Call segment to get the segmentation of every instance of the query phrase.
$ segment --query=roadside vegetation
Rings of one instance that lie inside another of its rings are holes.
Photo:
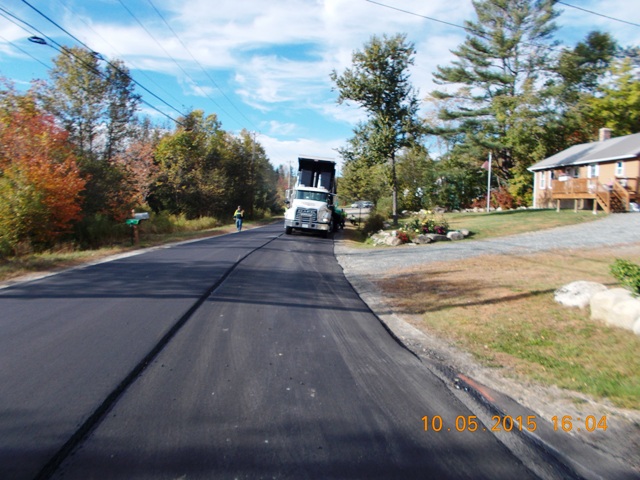
[[[606,399],[618,407],[640,409],[640,338],[628,331],[611,327],[590,319],[589,311],[564,307],[554,301],[554,291],[567,283],[579,280],[600,282],[611,288],[620,284],[611,265],[635,265],[640,257],[640,245],[624,247],[541,253],[532,255],[484,256],[461,261],[436,263],[390,272],[376,282],[394,310],[426,333],[443,339],[472,354],[485,366],[494,367],[520,380],[526,380],[584,393],[599,399]],[[474,238],[486,238],[543,229],[591,220],[594,215],[548,211],[519,211],[483,214],[446,214],[450,224],[460,228],[468,228],[474,232]],[[361,244],[362,236],[355,227],[349,227],[344,234],[351,246]]]
[[[592,221],[602,217],[587,211],[560,210],[560,212],[548,209],[531,209],[527,210],[514,210],[498,212],[466,213],[454,213],[448,212],[441,215],[448,225],[449,230],[467,229],[471,233],[470,238],[477,239],[482,239],[535,231],[576,224]],[[344,237],[351,247],[367,246],[367,236],[383,228],[385,221],[389,226],[385,230],[394,230],[398,227],[391,226],[391,220],[382,215],[373,212],[358,225],[351,225],[345,230]],[[413,223],[415,219],[412,215],[400,218],[399,225],[405,225]]]
[[[55,248],[40,252],[26,251],[11,257],[0,258],[0,282],[6,281],[27,275],[54,271],[95,261],[105,257],[144,248],[171,243],[231,233],[236,231],[235,224],[229,222],[225,223],[211,217],[205,217],[192,220],[187,220],[184,216],[164,215],[152,215],[150,220],[141,222],[139,229],[139,245],[133,245],[131,235],[131,227],[123,226],[109,245],[93,249],[78,249],[72,244],[59,244]],[[270,217],[266,217],[260,220],[244,221],[243,228],[249,229],[257,225],[265,225],[275,220]]]
[[[0,77],[0,237],[0,261],[36,252],[96,249],[126,242],[129,232],[125,222],[133,212],[153,213],[154,219],[145,226],[161,233],[206,229],[220,224],[216,219],[229,219],[239,204],[244,208],[247,220],[261,219],[281,212],[286,181],[283,169],[275,169],[252,133],[244,129],[238,133],[226,132],[215,113],[207,114],[202,110],[194,110],[177,117],[173,128],[152,124],[149,118],[139,117],[141,97],[134,92],[133,81],[125,65],[120,61],[102,62],[91,52],[78,47],[64,48],[54,60],[49,79],[35,82],[27,92],[21,92],[10,82]]]

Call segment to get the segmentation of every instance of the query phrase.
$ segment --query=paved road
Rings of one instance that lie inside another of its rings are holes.
[[[278,225],[155,251],[0,290],[0,478],[130,479],[217,478],[520,478],[536,478],[491,432],[455,430],[456,418],[474,415],[422,362],[396,342],[349,285],[333,255],[333,240],[302,235],[282,236]],[[443,431],[424,431],[422,417],[442,417]]]
[[[207,296],[211,288],[243,256],[272,240],[277,234],[270,229],[234,238],[234,242],[211,240],[176,246],[72,271],[0,290],[0,478],[33,478],[83,426],[92,426],[92,416],[108,406],[109,398],[125,387],[129,376],[134,376],[149,354],[166,340],[172,328],[188,316],[190,309]]]

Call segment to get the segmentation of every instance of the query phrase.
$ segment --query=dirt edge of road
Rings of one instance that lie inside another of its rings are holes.
[[[634,469],[640,478],[640,411],[621,409],[605,402],[598,401],[584,394],[517,380],[501,370],[482,366],[469,354],[427,332],[413,326],[410,316],[396,314],[386,302],[384,295],[365,275],[357,275],[341,264],[346,277],[362,299],[380,319],[393,337],[427,364],[431,370],[453,389],[460,388],[458,382],[469,378],[478,388],[473,395],[485,397],[483,390],[496,392],[498,397],[503,397],[504,401],[497,401],[495,406],[498,410],[510,412],[514,404],[520,405],[534,413],[539,420],[550,422],[553,416],[561,417],[570,415],[574,418],[583,418],[587,415],[607,415],[609,428],[605,431],[587,432],[574,430],[568,433],[560,433],[578,439],[590,448]],[[465,383],[465,389],[474,387]],[[337,245],[341,240],[335,239]]]

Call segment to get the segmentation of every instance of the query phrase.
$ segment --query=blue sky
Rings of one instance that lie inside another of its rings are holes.
[[[244,128],[254,132],[274,165],[295,163],[298,155],[315,155],[340,160],[336,151],[351,136],[354,125],[363,118],[363,112],[353,106],[337,105],[329,75],[332,70],[342,71],[350,66],[352,52],[359,49],[374,35],[406,33],[417,49],[411,80],[422,98],[434,89],[432,74],[437,65],[448,65],[454,58],[450,52],[464,40],[465,31],[420,16],[425,16],[460,25],[475,14],[470,0],[375,0],[419,15],[411,15],[364,0],[30,0],[0,0],[0,75],[14,81],[19,88],[27,88],[31,79],[45,79],[56,50],[27,41],[29,35],[46,36],[64,45],[77,45],[76,41],[34,10],[29,4],[106,58],[124,60],[135,80],[181,112],[199,109],[218,115],[225,130],[237,132]],[[640,45],[640,28],[570,7],[558,3],[560,29],[555,36],[562,44],[573,45],[594,29],[611,32],[622,46]],[[640,12],[634,2],[627,0],[569,0],[565,3],[640,25]],[[139,88],[144,99],[158,109],[175,118],[179,114]],[[143,113],[165,124],[167,118],[143,104]],[[6,20],[6,11],[30,25]]]

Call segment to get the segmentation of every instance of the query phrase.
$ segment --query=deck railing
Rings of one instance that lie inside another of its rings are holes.
[[[613,206],[616,209],[622,207],[628,212],[630,208],[630,202],[637,199],[639,195],[638,189],[640,185],[639,178],[614,179],[613,183],[605,185],[599,182],[597,178],[570,178],[565,180],[553,180],[551,184],[552,196],[553,199],[575,199],[588,198],[595,199],[605,212],[610,212]]]

